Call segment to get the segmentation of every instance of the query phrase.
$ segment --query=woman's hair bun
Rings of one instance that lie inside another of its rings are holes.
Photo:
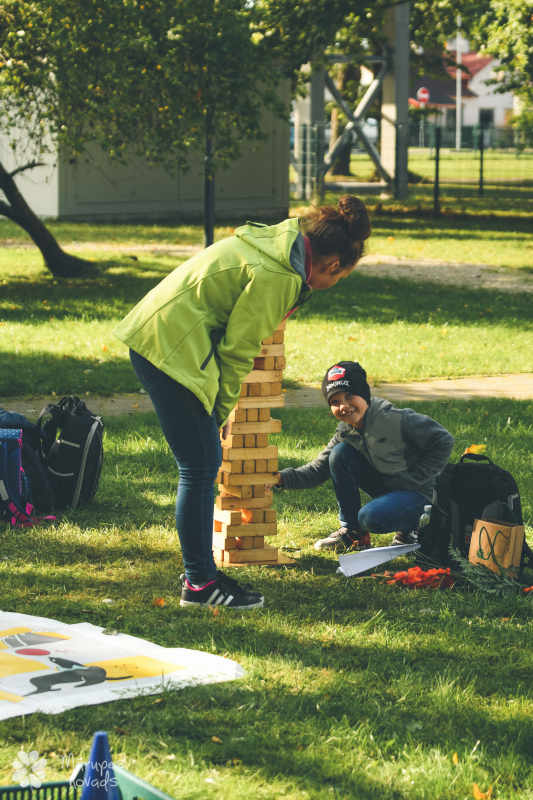
[[[366,207],[360,199],[354,196],[345,196],[340,198],[338,205],[338,211],[346,223],[350,234],[354,239],[365,240],[371,235],[371,226]]]

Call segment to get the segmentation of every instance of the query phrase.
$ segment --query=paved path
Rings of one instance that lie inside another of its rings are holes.
[[[484,397],[494,397],[518,399],[533,399],[533,374],[513,374],[493,377],[470,377],[454,379],[436,379],[425,382],[401,383],[385,383],[372,387],[372,394],[397,402],[424,400],[460,399],[467,400]],[[82,396],[92,411],[102,416],[111,416],[151,411],[153,407],[147,394],[129,394],[110,397]],[[305,384],[300,388],[287,390],[285,394],[287,408],[319,407],[325,405],[319,384]],[[0,406],[23,414],[34,420],[45,403],[57,401],[58,397],[43,396],[31,399],[19,398],[0,398]]]

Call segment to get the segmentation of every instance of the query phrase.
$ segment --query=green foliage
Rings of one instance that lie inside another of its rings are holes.
[[[477,39],[486,51],[500,60],[503,74],[496,91],[512,90],[531,101],[533,94],[533,0],[491,0],[489,7],[480,16],[477,26]]]
[[[494,572],[482,564],[474,564],[462,556],[459,550],[450,545],[448,552],[451,558],[459,565],[460,571],[460,577],[472,586],[478,591],[484,592],[502,598],[522,592],[523,586],[519,581],[512,577],[510,573],[515,571],[510,569],[506,569],[499,564],[500,574]]]
[[[65,157],[79,157],[86,143],[93,140],[115,159],[125,159],[132,151],[153,163],[161,163],[171,167],[184,167],[191,149],[202,148],[209,118],[214,132],[215,163],[219,164],[237,156],[241,139],[260,137],[260,114],[263,103],[282,111],[273,91],[278,75],[266,50],[256,47],[249,26],[249,13],[243,0],[156,0],[56,0],[52,3],[6,0],[0,7],[0,50],[3,56],[0,73],[0,92],[4,113],[0,123],[25,148],[29,142],[37,153],[51,147],[60,149]]]

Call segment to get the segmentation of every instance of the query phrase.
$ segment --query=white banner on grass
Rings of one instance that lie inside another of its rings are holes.
[[[21,614],[0,611],[0,720],[39,712],[54,714],[76,707],[118,700],[142,694],[153,694],[161,691],[236,679],[245,675],[242,667],[234,661],[203,652],[179,648],[166,648],[123,633],[108,635],[100,628],[88,623],[68,625],[54,620]]]
[[[373,548],[359,552],[339,556],[339,567],[337,571],[343,574],[347,577],[351,577],[389,561],[418,549],[421,544],[398,545],[393,545],[385,547]]]

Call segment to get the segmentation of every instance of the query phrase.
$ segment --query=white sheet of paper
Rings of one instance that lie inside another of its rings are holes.
[[[347,577],[351,577],[367,570],[371,569],[388,561],[419,549],[420,544],[399,545],[394,545],[377,548],[372,548],[359,552],[339,556],[339,562],[340,566],[337,571],[342,573]]]

